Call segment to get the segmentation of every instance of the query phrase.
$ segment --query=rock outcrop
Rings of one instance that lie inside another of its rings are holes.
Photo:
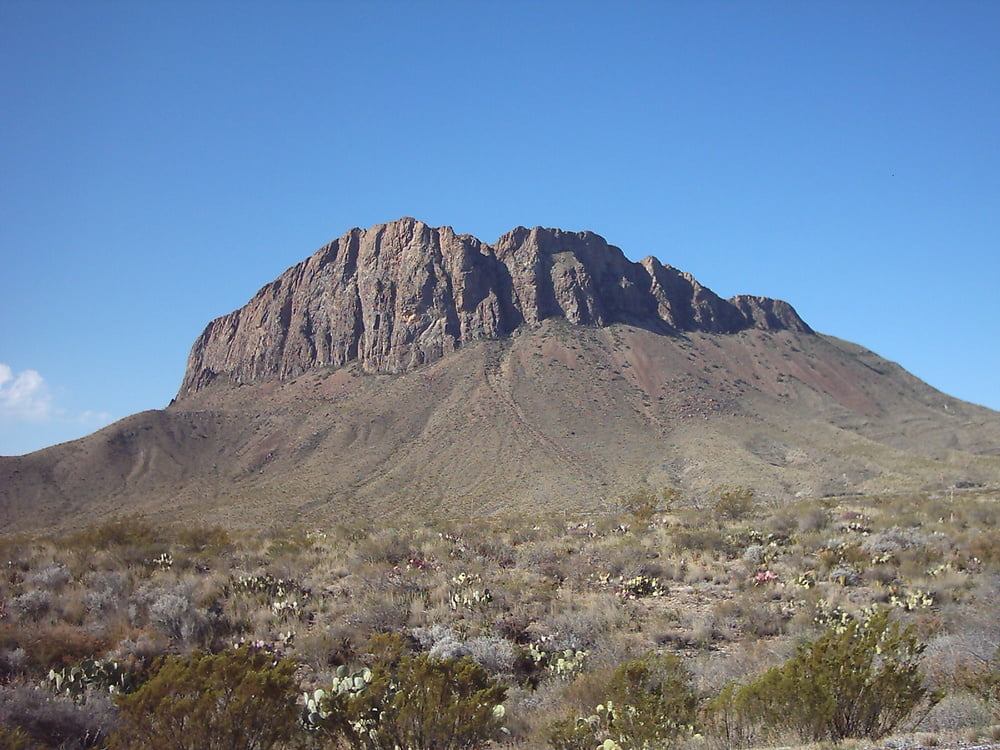
[[[622,322],[665,334],[693,331],[732,333],[749,328],[811,332],[787,302],[743,295],[724,301],[689,275],[649,257],[638,263],[629,261],[621,251],[594,233],[520,227],[500,237],[492,246],[446,227],[433,228],[410,217],[366,229],[354,228],[262,288],[245,307],[212,321],[192,347],[179,397],[199,390],[220,377],[236,383],[292,378],[316,366],[340,366],[356,360],[366,371],[398,373],[426,364],[471,341],[507,337],[522,325],[536,326],[549,317],[563,317],[571,323],[599,327]]]

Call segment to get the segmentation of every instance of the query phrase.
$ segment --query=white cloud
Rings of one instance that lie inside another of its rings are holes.
[[[0,363],[0,418],[34,422],[42,422],[50,420],[53,416],[52,399],[49,389],[42,376],[35,370],[23,370],[15,376],[9,365]]]

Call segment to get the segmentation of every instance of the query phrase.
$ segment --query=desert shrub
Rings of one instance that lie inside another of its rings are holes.
[[[315,669],[322,669],[328,667],[335,667],[349,663],[355,656],[353,633],[350,628],[340,623],[332,623],[301,634],[296,637],[296,653],[299,660]]]
[[[726,632],[732,633],[739,629],[746,635],[758,637],[773,637],[784,633],[794,609],[785,602],[770,600],[763,600],[750,594],[737,595],[734,599],[721,602],[713,608],[716,621],[726,625]]]
[[[681,492],[675,488],[664,487],[659,493],[646,488],[641,488],[620,497],[620,503],[623,510],[631,516],[631,525],[635,531],[647,530],[658,514],[669,510],[679,504],[681,499]]]
[[[174,591],[165,591],[151,601],[149,605],[149,620],[170,638],[176,640],[188,641],[200,637],[207,628],[207,618],[204,612],[195,607],[188,596]]]
[[[903,551],[926,546],[929,540],[926,534],[917,528],[900,528],[898,525],[873,533],[862,541],[861,546],[864,551],[872,556],[888,554],[897,554]]]
[[[733,487],[725,486],[717,489],[713,505],[713,510],[718,517],[732,521],[743,520],[751,514],[755,506],[755,494],[752,489],[745,487]]]
[[[515,561],[515,548],[511,545],[499,540],[487,537],[479,541],[475,546],[475,554],[479,557],[502,568],[509,568],[513,566]]]
[[[20,614],[23,619],[34,620],[40,620],[48,614],[53,605],[53,597],[49,591],[42,589],[31,589],[15,597],[12,601],[13,608]]]
[[[127,516],[97,527],[92,527],[71,535],[63,542],[85,547],[94,547],[98,549],[105,549],[116,546],[154,544],[162,541],[162,532],[137,516]]]
[[[975,728],[988,726],[994,722],[994,714],[989,703],[977,696],[966,693],[948,694],[924,717],[918,728],[923,731],[954,733]]]
[[[371,564],[385,563],[392,566],[405,565],[406,561],[419,554],[411,545],[409,536],[391,529],[376,532],[355,546],[354,555],[360,562]]]
[[[397,600],[376,592],[360,599],[359,605],[355,607],[345,619],[346,623],[358,632],[366,634],[377,633],[389,633],[401,631],[405,628],[410,616],[410,607],[407,602]]]
[[[515,652],[511,643],[504,638],[493,636],[479,636],[466,640],[449,628],[436,625],[429,628],[418,629],[414,635],[428,652],[430,656],[439,659],[458,659],[467,656],[482,666],[493,676],[512,673],[515,661]]]
[[[35,685],[13,684],[0,687],[0,748],[51,748],[70,749],[100,747],[115,724],[115,711],[107,696],[92,695],[83,700],[54,695]]]
[[[552,724],[547,741],[557,750],[593,750],[596,746],[625,748],[668,747],[693,730],[697,700],[690,674],[677,656],[649,656],[624,663],[616,669],[606,687],[604,701],[596,706],[592,714],[585,717],[567,717]]]
[[[817,507],[807,507],[800,510],[796,520],[796,528],[800,533],[817,532],[821,531],[827,527],[830,521],[829,509],[821,506]]]
[[[277,660],[272,653],[242,648],[211,655],[200,651],[188,657],[169,657],[153,678],[133,694],[118,697],[122,726],[113,736],[110,745],[114,750],[137,750],[154,747],[164,750],[188,750],[192,748],[215,750],[234,748],[257,750],[280,747],[295,735],[298,712],[293,674],[297,665],[287,660]]]
[[[977,670],[970,670],[964,675],[967,689],[987,703],[992,709],[996,718],[1000,720],[1000,649],[997,649],[991,660],[984,661]]]
[[[218,556],[232,549],[233,543],[229,533],[221,527],[205,527],[197,526],[179,530],[176,535],[176,541],[186,552],[201,553],[207,556]]]
[[[28,662],[28,656],[23,647],[18,646],[10,649],[0,649],[0,682],[5,682],[9,678],[24,673]]]
[[[1000,561],[1000,530],[994,529],[982,529],[969,541],[969,551],[972,556],[986,564],[995,564]]]
[[[117,668],[129,675],[129,680],[135,688],[140,686],[154,676],[169,651],[170,645],[166,639],[152,631],[131,631],[118,634],[123,637],[97,661],[111,662],[117,664]]]
[[[82,629],[66,624],[58,624],[41,628],[30,634],[24,634],[23,646],[29,657],[29,666],[36,672],[43,673],[52,668],[57,669],[70,666],[88,657],[98,657],[106,651],[107,643],[102,639]]]
[[[713,729],[733,745],[739,745],[764,727],[783,727],[793,730],[807,741],[840,740],[853,737],[879,738],[894,730],[922,704],[930,706],[941,697],[924,688],[918,661],[925,647],[917,639],[912,627],[901,628],[897,622],[889,622],[887,611],[879,611],[864,622],[852,620],[831,629],[819,639],[800,648],[795,656],[743,686],[729,686],[707,707]]]
[[[723,551],[726,547],[724,534],[718,529],[705,525],[679,529],[674,532],[672,541],[676,552],[681,553],[690,550],[706,552],[716,552]]]
[[[724,748],[728,749],[750,747],[756,745],[766,729],[763,719],[767,709],[767,702],[760,693],[744,689],[735,681],[724,686],[705,706],[703,721],[706,731]]]
[[[54,563],[34,571],[25,576],[24,583],[26,587],[35,587],[50,591],[57,591],[73,578],[65,565]]]
[[[125,604],[125,598],[129,582],[126,576],[116,571],[95,571],[84,576],[83,581],[86,588],[81,597],[82,604],[88,613],[105,613],[116,610]]]
[[[161,578],[155,578],[133,592],[129,608],[132,625],[138,627],[152,626],[170,640],[191,647],[208,647],[220,638],[229,635],[233,629],[233,623],[226,617],[209,592],[204,592],[195,579],[160,583]],[[208,606],[198,606],[198,601]]]
[[[437,659],[427,654],[411,655],[389,648],[372,669],[350,676],[342,668],[330,692],[323,691],[306,696],[307,711],[305,721],[335,740],[342,737],[353,747],[369,750],[393,750],[400,747],[415,750],[448,750],[480,746],[501,736],[505,689],[491,679],[483,667],[467,657],[459,659]]]
[[[614,634],[628,627],[629,611],[619,606],[620,598],[609,593],[580,599],[567,606],[560,607],[530,628],[534,642],[547,651],[590,650],[608,645]]]
[[[86,529],[69,535],[57,541],[61,547],[89,552],[94,550],[105,551],[112,551],[122,564],[129,565],[142,564],[168,551],[165,531],[156,527],[137,517],[125,517],[103,525]]]

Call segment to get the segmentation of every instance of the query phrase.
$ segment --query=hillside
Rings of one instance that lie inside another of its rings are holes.
[[[695,502],[722,484],[743,485],[776,502],[804,496],[1000,483],[1000,414],[941,394],[873,352],[813,331],[787,303],[749,296],[723,300],[692,278],[651,258],[635,264],[595,234],[516,229],[492,245],[405,219],[368,230],[352,230],[260,290],[247,306],[210,323],[192,349],[182,387],[169,408],[133,415],[88,437],[22,457],[0,458],[0,521],[10,528],[73,526],[136,511],[160,519],[208,519],[233,525],[301,521],[321,524],[349,517],[375,517],[399,508],[457,516],[520,509],[599,510],[634,488],[676,487]]]

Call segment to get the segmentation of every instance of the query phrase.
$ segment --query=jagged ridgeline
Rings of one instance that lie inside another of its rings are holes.
[[[603,327],[620,322],[664,334],[695,331],[726,334],[748,329],[811,331],[788,303],[761,297],[737,296],[725,301],[685,273],[649,257],[638,263],[628,261],[621,250],[594,233],[518,227],[490,245],[446,227],[433,228],[410,217],[364,230],[355,228],[264,286],[246,306],[211,322],[193,346],[180,395],[194,392],[221,376],[240,383],[272,377],[294,377],[318,365],[340,366],[356,360],[368,371],[398,373],[432,362],[471,341],[507,337],[523,325],[535,326],[547,318],[561,317],[574,324]]]

